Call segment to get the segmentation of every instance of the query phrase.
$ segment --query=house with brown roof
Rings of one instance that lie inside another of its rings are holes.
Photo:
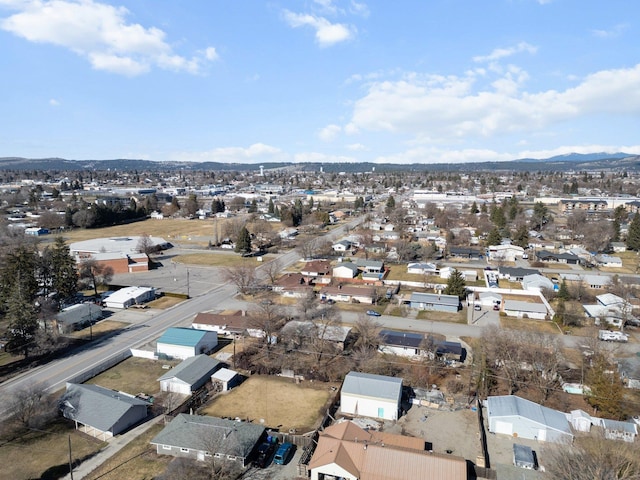
[[[192,322],[191,328],[201,330],[215,331],[220,335],[245,335],[260,338],[265,334],[262,330],[254,327],[249,316],[243,310],[239,310],[228,313],[219,313],[201,312],[197,314]]]
[[[273,286],[273,291],[285,297],[294,298],[303,298],[307,296],[309,292],[313,288],[301,273],[286,273],[276,280]]]
[[[328,478],[341,478],[345,480],[382,480],[387,479],[402,480],[406,479],[439,480],[467,480],[467,469],[466,462],[463,458],[451,455],[442,455],[427,451],[423,439],[363,429],[351,422],[347,421],[328,427],[320,434],[317,447],[310,461],[311,480],[322,480]]]
[[[307,278],[305,279],[315,284],[328,284],[331,280],[331,273],[332,269],[329,260],[313,260],[305,264],[300,273]]]

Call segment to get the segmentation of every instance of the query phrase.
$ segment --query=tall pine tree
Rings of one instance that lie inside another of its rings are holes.
[[[627,248],[636,251],[640,250],[640,214],[636,213],[633,218],[629,226],[626,243],[627,244]]]

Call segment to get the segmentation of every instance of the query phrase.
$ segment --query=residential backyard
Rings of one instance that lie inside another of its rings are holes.
[[[147,359],[134,357],[130,357],[111,368],[94,377],[85,383],[89,383],[135,395],[141,392],[152,395],[158,392],[160,388],[157,379],[169,370],[164,365],[175,366],[179,361],[158,361]]]
[[[106,445],[101,441],[75,430],[73,423],[64,419],[60,418],[38,430],[30,430],[17,438],[9,440],[5,439],[0,440],[0,463],[2,467],[1,478],[16,480],[27,479],[57,479],[69,472],[69,451],[71,447],[71,454],[74,464],[80,460],[90,457]]]
[[[227,393],[216,396],[211,402],[201,409],[199,413],[219,417],[239,418],[286,432],[294,430],[298,433],[305,433],[317,428],[333,395],[337,392],[338,384],[332,384],[316,382],[305,382],[298,384],[291,378],[256,375],[248,378],[241,385]]]

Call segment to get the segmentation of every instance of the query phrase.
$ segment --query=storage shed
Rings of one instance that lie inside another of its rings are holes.
[[[528,446],[514,443],[513,447],[514,465],[521,468],[530,469],[536,469],[536,459],[533,450]]]
[[[207,383],[212,374],[221,367],[221,362],[203,354],[200,354],[186,359],[178,365],[163,375],[158,380],[160,383],[160,388],[162,392],[171,392],[189,395]]]
[[[564,413],[551,409],[513,395],[487,397],[487,410],[489,426],[489,431],[493,433],[510,435],[516,437],[541,441],[570,443],[574,438],[570,428],[568,419]]]
[[[163,335],[157,340],[157,352],[158,356],[165,356],[171,358],[185,359],[194,356],[211,351],[218,343],[216,332],[179,327],[172,327],[167,329]]]
[[[211,381],[214,383],[220,383],[222,387],[222,391],[227,391],[240,384],[242,380],[242,377],[236,371],[225,368],[222,368],[217,371],[211,376]]]
[[[341,393],[341,412],[344,414],[357,415],[392,420],[397,420],[401,400],[403,379],[399,378],[356,372],[351,372],[346,375],[343,383]]]

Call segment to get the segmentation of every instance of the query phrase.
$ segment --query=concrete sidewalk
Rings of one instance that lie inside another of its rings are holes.
[[[132,429],[121,435],[119,435],[108,440],[108,445],[94,456],[73,469],[73,480],[80,480],[84,478],[140,435],[145,432],[154,425],[162,421],[164,415],[158,415],[150,420]],[[67,474],[62,480],[71,480],[71,474]]]

